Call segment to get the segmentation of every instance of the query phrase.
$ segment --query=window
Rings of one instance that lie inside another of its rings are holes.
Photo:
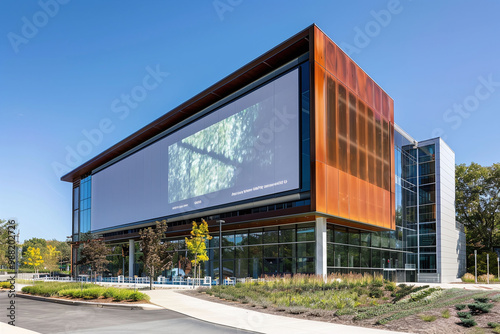
[[[347,244],[348,242],[348,238],[347,229],[338,227],[334,229],[334,242],[336,243]]]
[[[314,227],[299,227],[301,228],[297,228],[297,241],[314,241],[315,239],[314,231]]]
[[[291,226],[293,227],[280,227],[279,234],[279,242],[281,243],[294,242],[296,241],[295,234],[295,226]]]
[[[419,162],[435,161],[435,145],[427,145],[429,146],[420,147],[418,150],[418,156]]]
[[[228,246],[232,246],[235,244],[234,233],[223,233],[222,238],[222,245],[223,247]]]
[[[277,243],[278,241],[278,229],[276,228],[267,228],[269,229],[265,229],[263,233],[263,243]]]
[[[239,246],[240,245],[246,245],[248,242],[248,234],[246,233],[239,233],[235,235],[235,245]]]
[[[349,230],[349,244],[354,245],[360,246],[360,235],[358,231],[354,230]]]
[[[259,232],[256,231],[249,233],[249,243],[250,245],[255,244],[262,244],[262,232]]]
[[[91,175],[81,179],[80,184],[80,202],[79,206],[80,210],[80,215],[79,219],[80,231],[81,233],[85,233],[91,231]]]
[[[420,266],[421,270],[435,270],[437,269],[436,264],[436,254],[421,254],[420,257]]]
[[[75,238],[78,233],[79,233],[79,208],[80,200],[79,191],[80,193],[79,187],[75,187],[73,190],[73,234]]]

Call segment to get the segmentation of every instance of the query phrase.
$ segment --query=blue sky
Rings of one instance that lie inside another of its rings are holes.
[[[18,218],[22,239],[37,237],[62,239],[71,234],[71,184],[59,180],[63,164],[71,168],[65,159],[72,150],[80,154],[70,160],[73,164],[88,160],[263,53],[314,22],[340,46],[395,100],[395,118],[397,123],[418,140],[442,136],[455,152],[457,163],[477,162],[486,166],[499,161],[500,121],[500,45],[497,41],[500,30],[500,3],[496,1],[372,1],[252,1],[246,0],[170,1],[79,1],[59,0],[23,1],[8,0],[0,2],[0,157],[0,218]],[[139,102],[127,106],[125,99],[130,93],[142,94]],[[151,72],[157,72],[157,79],[144,88],[143,79]],[[90,147],[83,145],[86,135],[94,140]],[[94,130],[100,127],[105,131],[99,137]]]

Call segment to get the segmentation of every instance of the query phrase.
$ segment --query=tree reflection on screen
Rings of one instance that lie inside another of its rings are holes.
[[[168,153],[169,166],[168,185],[168,193],[169,203],[180,201],[233,187],[237,181],[237,177],[242,177],[243,165],[251,159],[259,161],[258,165],[272,165],[273,155],[272,150],[264,149],[256,153],[253,148],[259,128],[259,112],[262,108],[263,100],[237,113],[191,135],[169,146]]]

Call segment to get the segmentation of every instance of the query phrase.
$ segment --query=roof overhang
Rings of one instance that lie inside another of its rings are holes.
[[[314,33],[314,25],[312,25],[288,39],[203,91],[134,133],[88,161],[61,177],[62,181],[71,182],[116,158],[173,126],[226,97],[265,75],[277,69],[285,64],[309,51],[310,47],[310,38]]]

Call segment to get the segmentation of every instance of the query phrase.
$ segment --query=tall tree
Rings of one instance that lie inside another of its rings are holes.
[[[17,224],[13,225],[11,223],[10,225],[8,220],[4,220],[0,219],[0,265],[7,265],[9,262],[8,250],[9,244],[9,234],[12,238],[14,232],[17,228]]]
[[[58,251],[57,251],[56,247],[50,244],[48,244],[45,259],[45,268],[51,272],[58,270],[59,266],[60,265],[58,265],[60,252]]]
[[[89,265],[93,272],[96,280],[97,273],[102,273],[108,270],[106,266],[110,262],[107,258],[107,256],[110,252],[109,248],[102,239],[97,236],[88,233],[84,236],[84,240],[81,246],[81,257],[77,264],[82,265]]]
[[[493,164],[492,166],[484,167],[476,163],[472,163],[468,166],[464,164],[456,165],[456,217],[458,221],[464,224],[466,230],[467,244],[476,248],[490,250],[496,245],[500,245],[500,163]]]
[[[140,245],[142,252],[140,259],[143,262],[145,270],[148,274],[150,278],[150,289],[152,290],[154,278],[162,271],[172,266],[172,253],[171,255],[172,248],[171,243],[162,241],[167,230],[167,225],[165,220],[161,221],[157,221],[155,228],[150,227],[142,229],[139,233],[140,235]]]
[[[22,257],[25,258],[27,250],[29,249],[29,247],[35,248],[39,248],[42,253],[41,254],[42,256],[45,255],[45,251],[47,246],[47,241],[45,240],[46,239],[33,237],[33,238],[24,241],[23,245],[22,246]]]
[[[200,275],[199,268],[200,262],[209,260],[207,253],[206,245],[206,241],[213,238],[209,235],[208,226],[206,221],[202,219],[202,222],[198,224],[193,221],[192,226],[191,234],[189,238],[186,237],[185,240],[187,248],[192,255],[194,255],[194,259],[191,261],[194,266],[194,277],[198,279]]]
[[[54,239],[53,240],[46,242],[56,247],[56,249],[59,253],[58,255],[59,261],[60,266],[64,263],[70,263],[71,259],[71,247],[69,242],[67,241],[58,241]]]

